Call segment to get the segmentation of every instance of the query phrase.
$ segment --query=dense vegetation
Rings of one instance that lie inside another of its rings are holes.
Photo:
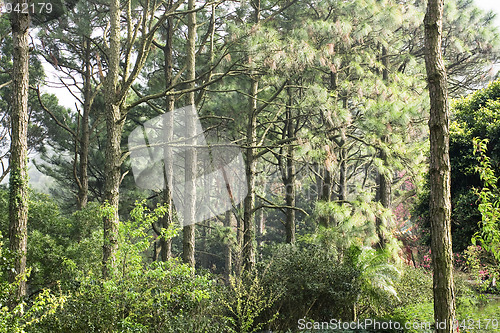
[[[15,124],[19,103],[18,56],[21,34],[15,18],[2,10],[0,28],[0,332],[243,332],[350,331],[332,323],[372,320],[382,326],[397,322],[391,329],[366,326],[362,332],[430,332],[434,321],[432,255],[430,247],[428,102],[423,21],[427,4],[420,0],[288,1],[181,1],[83,0],[54,2],[49,14],[47,7],[30,16],[27,106],[29,120],[26,124],[30,170],[44,173],[45,184],[29,183],[14,139],[24,124]],[[500,31],[493,25],[494,14],[481,11],[469,0],[454,0],[445,2],[442,49],[451,104],[450,152],[453,254],[456,314],[462,332],[494,332],[500,327],[498,293],[500,246],[498,171],[500,163],[500,82],[495,70],[500,54]],[[219,211],[204,188],[221,188],[229,209]],[[147,150],[139,164],[132,138],[138,133],[145,133]],[[69,109],[61,105],[61,90],[72,96],[75,106]],[[206,143],[188,136],[198,136],[195,119],[200,120]],[[174,144],[185,141],[188,148],[180,154]],[[24,235],[26,239],[26,270],[22,266]],[[207,205],[209,219],[196,220]],[[21,221],[26,212],[27,230],[12,220]],[[242,158],[241,170],[228,164]],[[210,174],[220,170],[221,176],[211,183]]]

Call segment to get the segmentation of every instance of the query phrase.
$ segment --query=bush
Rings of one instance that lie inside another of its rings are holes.
[[[222,317],[228,324],[229,332],[247,333],[256,332],[271,324],[276,318],[279,313],[273,311],[273,305],[280,296],[278,292],[271,290],[265,290],[258,272],[253,271],[248,273],[244,272],[241,276],[230,275],[229,280],[229,285],[222,301],[224,315]],[[266,310],[270,315],[266,316]]]
[[[18,276],[15,282],[11,283],[7,282],[7,272],[13,269],[14,257],[7,249],[3,249],[3,237],[0,231],[0,332],[12,333],[23,332],[27,329],[33,327],[47,316],[56,311],[65,301],[65,297],[57,297],[48,290],[43,290],[33,297],[17,300],[12,297],[14,295],[20,280],[25,279],[29,276],[29,270],[23,275]]]
[[[114,278],[105,281],[89,276],[82,279],[77,290],[68,294],[65,306],[46,318],[33,332],[175,332],[182,331],[195,332],[208,331],[208,327],[217,327],[217,323],[213,316],[206,315],[212,310],[212,304],[216,304],[216,298],[218,287],[213,279],[206,275],[195,275],[193,269],[174,260],[165,263],[161,262],[155,262],[129,275],[124,279],[120,278]]]
[[[110,278],[101,279],[101,264],[90,267],[82,256],[73,260],[68,258],[64,261],[67,271],[71,271],[73,284],[68,286],[61,292],[67,299],[65,306],[48,316],[30,331],[35,332],[199,332],[225,331],[224,321],[217,322],[215,305],[219,304],[218,295],[221,288],[210,275],[195,274],[194,269],[173,259],[167,262],[157,262],[147,263],[144,253],[151,245],[152,238],[149,232],[150,225],[165,212],[165,208],[160,206],[153,210],[147,209],[143,203],[137,203],[131,214],[131,220],[121,222],[119,226],[119,248],[116,254],[116,265],[110,268]],[[74,220],[83,224],[94,216],[101,217],[111,211],[109,205],[103,205],[98,212],[89,213],[84,211],[73,216]],[[98,245],[102,242],[101,230],[94,231],[82,228],[80,235],[82,239],[94,240],[96,235],[101,235]],[[83,252],[92,255],[92,242],[80,242],[68,248],[75,250],[80,247],[91,252]],[[177,229],[173,226],[165,231],[163,237],[173,237]]]
[[[348,319],[352,318],[354,306],[361,289],[358,278],[361,274],[356,268],[341,264],[337,258],[331,253],[318,246],[312,245],[303,247],[290,245],[285,245],[277,248],[273,257],[262,269],[265,270],[263,281],[267,293],[278,292],[281,296],[277,301],[271,312],[275,313],[279,308],[279,315],[272,328],[284,330],[296,328],[298,320],[305,317],[318,321],[327,320],[331,318]]]

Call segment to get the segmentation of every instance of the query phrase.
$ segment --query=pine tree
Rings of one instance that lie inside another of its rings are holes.
[[[14,270],[9,272],[9,281],[12,283],[19,279],[15,295],[18,300],[26,295],[26,265],[27,243],[28,198],[27,151],[28,112],[29,50],[28,38],[30,19],[27,13],[13,11],[11,15],[12,36],[13,42],[12,95],[11,132],[11,143],[9,164],[10,168],[9,189],[9,219],[10,223],[9,230],[10,249],[16,256],[14,264]],[[17,0],[13,2],[13,6],[21,6],[28,3],[23,0]]]
[[[185,184],[184,203],[185,209],[183,213],[183,261],[193,267],[195,266],[195,226],[196,194],[197,158],[197,149],[193,147],[187,147],[185,157]],[[192,135],[193,137],[187,140],[186,145],[196,145],[196,138],[195,133],[197,117],[197,113],[195,99],[195,93],[196,65],[195,61],[196,51],[196,21],[195,0],[188,0],[188,22],[187,22],[188,36],[186,46],[186,52],[187,58],[186,62],[187,68],[187,80],[190,82],[187,87],[193,91],[188,92],[187,105],[185,109],[186,133],[188,137]]]
[[[449,153],[449,111],[447,91],[446,71],[443,59],[441,46],[443,11],[444,4],[443,0],[429,0],[427,11],[424,21],[425,29],[425,57],[431,110],[429,122],[430,138],[430,208],[429,212],[431,220],[431,244],[433,268],[434,314],[436,325],[436,331],[440,333],[450,333],[454,331],[453,326],[455,322],[455,300],[453,276],[453,256],[451,242],[451,220],[450,166]]]

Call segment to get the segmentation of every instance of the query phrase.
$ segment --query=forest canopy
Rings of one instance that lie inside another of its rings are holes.
[[[429,98],[429,67],[428,2],[419,0],[285,1],[108,0],[52,1],[3,0],[0,21],[0,332],[316,332],[316,323],[373,319],[401,324],[394,332],[422,332],[425,323],[435,325],[433,302],[433,259],[437,254],[431,252],[432,156],[432,115],[435,105]],[[457,326],[465,318],[498,318],[499,230],[498,191],[500,95],[499,75],[500,35],[493,12],[484,12],[470,0],[444,1],[440,50],[450,105],[449,155],[451,170],[451,231]],[[48,180],[40,187],[28,173]],[[322,331],[338,331],[328,324]],[[372,326],[362,332],[377,332]]]

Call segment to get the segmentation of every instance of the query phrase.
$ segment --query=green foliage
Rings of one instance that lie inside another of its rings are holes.
[[[452,228],[453,252],[463,252],[470,244],[470,240],[479,229],[478,224],[482,218],[474,188],[482,188],[482,181],[476,168],[480,166],[480,162],[474,153],[473,138],[489,139],[485,153],[489,158],[489,162],[493,171],[500,166],[500,81],[494,81],[485,88],[478,90],[466,97],[460,98],[451,103],[450,144],[451,182],[452,206]],[[430,224],[427,214],[429,197],[427,188],[422,195],[416,208],[415,215],[424,217],[423,226],[429,228]]]
[[[474,282],[478,290],[482,292],[498,292],[498,289],[491,285],[492,282],[499,277],[499,272],[498,261],[491,252],[480,246],[475,246],[471,245],[464,253],[466,260],[467,268],[467,272],[469,276]]]
[[[79,288],[67,296],[67,301],[64,307],[59,309],[40,324],[35,332],[142,332],[174,332],[182,330],[182,326],[190,325],[188,332],[205,331],[211,325],[215,325],[207,315],[215,302],[217,287],[214,281],[208,276],[194,274],[194,270],[174,260],[165,263],[161,262],[155,262],[140,269],[135,270],[122,279],[117,277],[104,281],[92,275],[78,278]],[[194,322],[189,324],[188,320]]]
[[[85,273],[100,265],[101,257],[100,246],[102,242],[102,216],[98,205],[90,202],[85,209],[78,211],[68,217],[61,214],[57,204],[46,195],[38,194],[33,194],[30,200],[30,213],[28,223],[31,227],[28,238],[28,265],[32,267],[33,271],[30,283],[38,288],[53,284],[59,281],[70,286],[74,284],[74,271],[75,267]]]
[[[27,264],[31,271],[28,282],[34,291],[49,286],[53,286],[60,280],[63,288],[73,284],[75,266],[83,272],[88,272],[93,268],[100,265],[102,255],[100,249],[102,241],[102,217],[99,205],[95,203],[89,203],[85,209],[75,212],[69,216],[62,214],[57,203],[48,195],[30,191],[29,199],[28,230],[28,245]],[[7,235],[8,232],[8,195],[7,191],[0,189],[0,231]]]
[[[480,140],[475,137],[473,141],[474,147],[474,152],[480,165],[475,169],[480,175],[481,180],[483,181],[484,185],[481,191],[476,191],[479,197],[479,204],[478,208],[482,216],[481,227],[480,231],[474,235],[472,241],[474,245],[479,241],[481,245],[495,257],[498,263],[500,263],[500,227],[499,223],[500,217],[500,206],[499,191],[497,187],[498,179],[495,175],[491,165],[490,158],[486,155],[488,139]]]
[[[43,320],[33,331],[38,332],[122,332],[126,331],[143,332],[157,331],[168,332],[184,331],[191,332],[205,332],[218,325],[207,315],[214,307],[219,287],[213,278],[207,275],[195,274],[195,270],[173,259],[167,262],[159,262],[147,263],[144,254],[149,247],[152,238],[148,232],[152,223],[165,213],[165,207],[159,206],[150,212],[143,203],[138,202],[130,214],[132,219],[121,223],[119,229],[119,250],[117,254],[117,269],[110,279],[104,280],[100,278],[100,265],[79,267],[80,262],[67,259],[64,263],[73,275],[73,287],[60,292],[68,298],[65,306]],[[97,212],[98,218],[111,213],[109,205],[102,205]],[[177,229],[173,226],[165,231],[163,237],[174,237]],[[77,215],[77,219],[84,219],[86,214],[82,212]]]
[[[345,252],[339,253],[324,245],[303,244],[299,245],[285,245],[275,248],[273,256],[268,263],[263,265],[263,282],[268,293],[272,291],[281,292],[274,309],[280,313],[272,327],[280,330],[293,329],[299,319],[305,318],[317,321],[328,321],[332,318],[344,320],[352,320],[357,314],[368,316],[378,314],[377,307],[397,299],[397,292],[394,284],[399,278],[399,270],[393,265],[389,263],[389,255],[385,252],[378,252],[369,248],[354,246],[349,247]]]
[[[153,238],[150,233],[151,225],[154,223],[166,213],[167,207],[159,205],[151,212],[146,206],[144,201],[135,203],[135,208],[130,212],[131,220],[120,223],[119,228],[119,249],[117,254],[118,262],[120,262],[120,266],[117,273],[124,278],[138,269],[141,269],[144,258],[143,256],[151,245]],[[175,237],[181,228],[172,222],[168,228],[162,230],[160,237],[167,239]],[[109,213],[110,205],[104,205],[103,210],[104,214]]]
[[[420,333],[433,331],[424,331],[417,326],[413,327],[413,324],[428,323],[434,322],[433,307],[432,275],[427,270],[420,268],[406,267],[400,280],[396,285],[396,289],[400,298],[394,303],[386,304],[387,313],[382,317],[387,320],[391,320],[409,324],[410,329],[404,332]],[[481,297],[473,290],[466,274],[455,272],[454,277],[456,308],[457,318],[460,320],[472,318],[487,318],[483,313],[482,309],[485,305]]]
[[[16,281],[12,283],[7,282],[7,272],[13,269],[14,258],[9,251],[3,248],[3,237],[0,231],[0,332],[4,333],[20,333],[38,325],[42,321],[49,316],[53,314],[65,303],[66,299],[64,296],[57,296],[48,289],[43,290],[30,298],[19,300],[14,300],[12,295],[14,295],[20,279],[27,279],[30,273],[29,269],[24,276],[17,276]]]
[[[274,325],[278,329],[294,328],[298,320],[305,317],[319,321],[334,318],[349,319],[351,315],[361,289],[359,278],[361,272],[351,265],[342,264],[336,255],[322,247],[314,245],[304,246],[284,245],[276,248],[263,277],[267,292],[273,291],[279,292],[281,296],[277,301],[274,309],[279,309],[279,315]]]
[[[277,317],[279,313],[273,313],[273,307],[279,296],[279,291],[266,290],[262,283],[262,279],[257,272],[245,273],[240,276],[231,275],[229,278],[229,285],[225,296],[221,301],[224,309],[227,314],[221,317],[228,322],[228,332],[246,333],[257,332],[270,325]],[[262,314],[271,311],[270,318],[262,320]]]
[[[73,214],[74,196],[79,188],[81,142],[84,134],[82,109],[89,111],[89,200],[102,201],[105,175],[102,171],[105,135],[103,105],[108,97],[99,90],[109,61],[104,33],[109,12],[107,3],[56,0],[52,17],[34,15],[34,24],[45,22],[34,32],[30,62],[30,85],[35,86],[43,82],[43,67],[38,57],[49,59],[57,72],[64,73],[81,93],[90,88],[89,95],[82,94],[76,112],[60,106],[55,95],[42,95],[41,100],[66,129],[41,110],[34,92],[30,91],[30,147],[42,153],[38,168],[55,179],[53,198],[35,193],[17,200],[29,200],[28,281],[30,292],[42,296],[42,303],[25,302],[38,320],[25,330],[51,332],[251,332],[266,328],[295,330],[297,319],[320,320],[372,317],[432,320],[430,277],[420,270],[404,270],[402,280],[397,262],[399,244],[389,235],[394,214],[375,193],[381,175],[392,185],[392,209],[402,200],[408,203],[423,170],[426,147],[426,103],[422,43],[423,1],[382,0],[261,2],[221,2],[211,6],[198,6],[196,66],[197,107],[207,135],[237,143],[255,156],[256,210],[262,224],[256,242],[267,251],[259,272],[231,277],[224,288],[212,276],[201,274],[175,260],[151,263],[151,245],[158,240],[151,227],[170,207],[148,208],[141,197],[159,198],[156,194],[136,189],[125,149],[122,160],[113,162],[121,169],[119,212],[105,204],[89,203],[86,208]],[[476,240],[489,250],[498,251],[498,204],[494,171],[500,164],[499,81],[454,105],[451,145],[453,200],[453,232],[455,249],[466,249],[481,220]],[[128,133],[145,120],[158,116],[167,108],[166,92],[175,98],[175,108],[187,101],[186,62],[184,4],[166,22],[142,16],[142,2],[123,3],[123,31],[141,36],[142,28],[160,26],[147,49],[151,52],[139,73],[134,68],[135,55],[145,52],[133,38],[123,39],[119,66],[126,87],[134,87],[123,100],[123,149]],[[443,49],[450,80],[450,93],[456,96],[479,86],[490,77],[486,65],[497,61],[500,40],[491,15],[479,11],[470,0],[446,2]],[[238,269],[243,245],[234,226],[221,227],[219,221],[206,221],[197,231],[199,265],[221,271],[227,244]],[[117,263],[109,280],[100,279],[103,236],[102,217],[119,213]],[[10,80],[12,45],[8,15],[0,15],[0,86]],[[472,187],[482,186],[470,143],[475,136],[490,139],[487,164],[478,164],[490,184],[482,188],[479,208]],[[295,222],[298,244],[272,247],[283,238],[282,214],[298,207]],[[295,207],[284,207],[285,158],[289,153],[294,164]],[[11,89],[7,84],[0,91],[0,138],[6,138]],[[374,251],[376,218],[383,222],[389,241],[384,251]],[[456,297],[460,308],[473,309],[477,304],[463,282]],[[158,236],[173,240],[172,253],[177,256],[182,246],[175,223]],[[7,194],[0,190],[0,231],[8,231]],[[7,295],[13,284],[6,283],[5,271],[11,268],[6,250],[0,261],[5,268],[0,283],[0,293]],[[13,330],[22,330],[32,319],[16,319],[15,310],[4,313]],[[247,127],[250,101],[256,101],[255,137]],[[60,286],[58,299],[43,291],[47,286]],[[156,97],[132,108],[126,106],[153,93]],[[258,81],[258,94],[249,97],[250,81]],[[164,64],[170,41],[174,63]],[[5,143],[1,141],[0,158],[7,158]],[[155,13],[163,12],[168,4],[160,3]],[[54,307],[60,298],[66,300],[64,307]],[[327,222],[317,230],[317,217]],[[174,75],[174,82],[167,82],[168,72]],[[168,38],[167,29],[173,29],[173,38]],[[299,187],[311,189],[307,195]],[[91,73],[84,81],[86,69]]]
[[[379,316],[384,313],[384,305],[392,301],[399,300],[396,284],[399,281],[401,274],[400,270],[391,261],[390,250],[382,251],[377,251],[368,247],[359,248],[352,246],[347,253],[345,260],[349,266],[353,267],[360,272],[359,280],[362,292],[358,300],[359,311],[362,313]]]

